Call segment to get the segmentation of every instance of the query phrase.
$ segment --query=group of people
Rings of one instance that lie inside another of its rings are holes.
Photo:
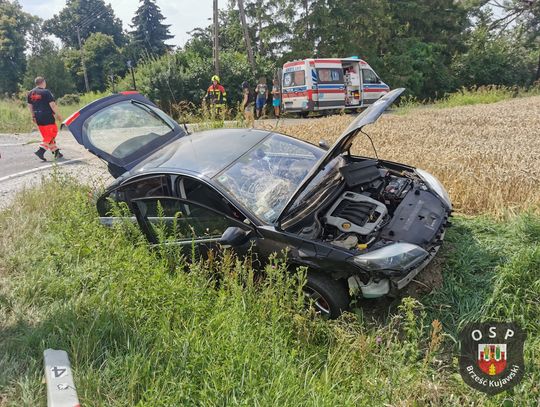
[[[251,88],[248,81],[244,81],[241,86],[242,90],[242,95],[241,110],[243,111],[246,121],[251,121],[255,118],[258,119],[264,115],[265,108],[270,94],[272,95],[272,104],[274,111],[274,117],[280,118],[281,93],[277,79],[274,79],[271,91],[270,92],[265,78],[261,77],[255,88]],[[220,82],[219,76],[215,75],[212,78],[212,82],[207,91],[205,99],[217,112],[223,111],[226,106],[227,100],[227,95],[225,89]]]

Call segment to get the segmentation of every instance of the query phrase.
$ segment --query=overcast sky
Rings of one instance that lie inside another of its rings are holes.
[[[212,22],[206,19],[212,17],[212,0],[157,0],[157,3],[166,19],[163,23],[171,25],[170,32],[176,37],[168,41],[169,44],[176,45],[183,45],[189,37],[188,32],[197,27],[204,27]],[[48,19],[59,12],[65,5],[66,0],[18,0],[24,10],[43,19]],[[111,4],[116,16],[122,20],[125,29],[128,29],[135,12],[139,4],[139,0],[105,0],[105,4]],[[220,7],[225,4],[223,0],[220,1]]]

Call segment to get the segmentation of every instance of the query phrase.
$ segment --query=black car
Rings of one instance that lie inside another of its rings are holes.
[[[191,252],[193,242],[201,256],[218,245],[231,246],[239,255],[253,249],[259,259],[266,259],[273,253],[286,252],[290,266],[306,266],[308,271],[305,290],[321,314],[334,318],[348,307],[352,296],[374,298],[394,293],[404,287],[430,262],[441,246],[452,205],[446,191],[435,177],[426,172],[403,164],[351,155],[350,150],[353,140],[365,125],[375,122],[404,90],[396,89],[377,101],[355,119],[331,148],[323,148],[276,132],[250,129],[218,129],[190,134],[138,92],[125,92],[100,99],[86,106],[67,119],[65,123],[78,142],[91,152],[107,161],[110,173],[117,179],[98,200],[97,207],[103,223],[115,222],[110,211],[110,201],[125,202],[151,243],[158,243],[155,224],[167,225],[176,243]]]

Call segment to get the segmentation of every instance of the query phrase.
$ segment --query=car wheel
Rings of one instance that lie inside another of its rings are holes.
[[[307,277],[307,281],[303,289],[307,300],[314,308],[315,312],[325,318],[334,319],[340,316],[342,312],[348,309],[350,303],[350,299],[347,287],[344,281],[340,280],[335,280],[325,274],[318,272],[308,272]]]

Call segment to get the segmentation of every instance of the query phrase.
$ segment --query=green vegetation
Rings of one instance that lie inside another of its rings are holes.
[[[42,351],[48,347],[65,349],[70,355],[82,404],[87,406],[236,405],[311,405],[315,406],[403,404],[460,405],[499,405],[507,398],[516,406],[532,405],[540,396],[540,368],[537,362],[540,350],[540,286],[536,275],[540,265],[540,217],[526,213],[503,225],[485,217],[456,219],[442,251],[444,286],[419,301],[408,298],[392,305],[390,315],[382,316],[387,304],[372,302],[337,321],[321,321],[304,310],[300,284],[304,274],[287,275],[279,261],[267,268],[262,279],[254,279],[251,268],[228,255],[191,265],[189,274],[183,271],[184,262],[172,248],[150,250],[134,225],[126,224],[110,229],[100,226],[88,189],[58,174],[38,189],[24,192],[13,206],[0,215],[0,349],[0,395],[3,406],[44,405],[45,393],[42,378]],[[493,318],[501,321],[516,320],[528,333],[525,351],[527,373],[522,383],[509,393],[489,398],[465,386],[457,372],[456,333],[467,321]],[[370,319],[373,307],[378,307],[377,320]]]
[[[540,85],[528,87],[511,87],[490,85],[492,86],[484,86],[468,88],[463,88],[456,92],[450,93],[439,99],[435,100],[427,100],[421,101],[416,98],[409,95],[402,98],[399,103],[399,108],[397,112],[400,114],[408,114],[414,109],[419,107],[426,106],[440,108],[447,108],[472,105],[494,103],[519,97],[527,97],[540,95]]]
[[[475,88],[467,89],[464,88],[457,92],[452,93],[434,103],[435,107],[443,108],[470,105],[494,103],[505,100],[517,97],[523,97],[540,95],[540,86],[528,88],[497,86],[484,86]]]

